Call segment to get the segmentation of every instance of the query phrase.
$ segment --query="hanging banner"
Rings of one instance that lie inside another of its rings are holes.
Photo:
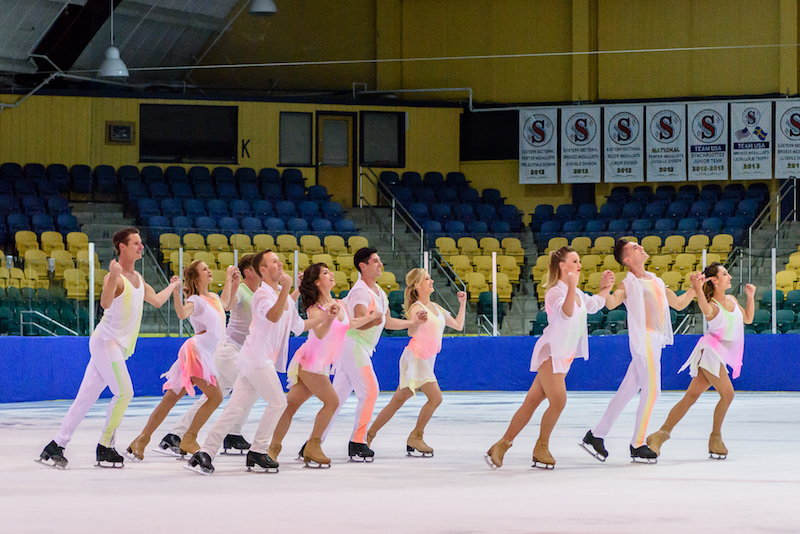
[[[771,149],[774,136],[771,101],[761,101],[757,102],[733,102],[730,109],[731,149],[731,179],[735,180],[752,179],[764,179],[768,180],[772,178],[772,160]]]
[[[643,124],[644,106],[605,106],[604,111],[604,183],[644,182],[644,152],[643,141],[644,137]]]
[[[776,100],[775,105],[775,116],[777,123],[775,145],[775,179],[786,179],[793,176],[800,176],[800,100]]]
[[[646,181],[651,182],[667,182],[686,181],[686,137],[685,124],[686,106],[682,104],[667,104],[663,105],[648,105],[645,112],[647,129],[646,149],[647,159],[646,168],[647,172]]]
[[[519,160],[519,184],[558,184],[557,149],[557,138],[556,134],[557,116],[557,108],[539,108],[537,109],[523,109],[519,111],[520,137]]]
[[[601,178],[601,156],[600,107],[579,107],[561,108],[561,183],[599,183]]]
[[[687,108],[688,122],[690,129],[688,136],[688,177],[689,181],[728,180],[728,104],[724,102],[703,102],[688,104]]]

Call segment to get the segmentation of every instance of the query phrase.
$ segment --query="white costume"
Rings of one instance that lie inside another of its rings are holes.
[[[276,323],[267,319],[267,314],[278,301],[278,294],[266,282],[262,282],[252,297],[251,306],[252,318],[248,335],[240,351],[237,364],[239,376],[233,387],[233,392],[222,414],[209,432],[201,451],[208,453],[213,460],[225,437],[237,422],[246,417],[259,396],[268,403],[249,450],[256,453],[266,453],[276,425],[287,404],[284,392],[276,371],[285,372],[288,355],[288,343],[291,332],[300,335],[304,329],[304,321],[300,318],[295,301],[288,297],[285,310]]]
[[[133,395],[133,387],[125,361],[134,352],[141,321],[144,298],[145,282],[137,272],[138,287],[134,287],[127,277],[122,276],[124,287],[122,293],[114,298],[110,307],[105,310],[103,317],[90,338],[89,347],[91,357],[77,395],[63,421],[55,441],[58,446],[65,447],[70,441],[75,430],[107,386],[114,395],[108,406],[104,428],[99,443],[107,447],[113,447],[115,432]]]
[[[339,405],[322,437],[323,441],[349,395],[354,391],[358,401],[355,414],[354,428],[350,441],[365,444],[367,427],[371,419],[376,401],[380,390],[371,359],[386,323],[386,313],[389,308],[388,298],[382,288],[376,284],[377,292],[372,290],[360,277],[348,294],[346,300],[347,307],[352,312],[358,304],[365,306],[368,314],[375,310],[382,315],[381,323],[365,330],[352,329],[348,330],[340,358],[335,371],[333,386],[339,399]]]
[[[409,343],[402,353],[400,360],[400,375],[399,388],[410,388],[414,392],[421,386],[429,382],[438,382],[434,373],[434,367],[436,356],[441,350],[443,334],[446,326],[446,319],[451,315],[434,302],[435,315],[431,310],[420,303],[416,301],[409,310],[409,315],[423,310],[427,312],[427,320],[418,326]]]
[[[708,324],[708,330],[698,342],[688,359],[680,369],[679,373],[689,366],[691,377],[697,377],[700,367],[719,378],[720,366],[729,365],[732,369],[732,378],[737,378],[741,370],[744,345],[744,326],[743,315],[739,305],[735,298],[731,296],[726,296],[727,302],[733,302],[734,308],[732,313],[714,299],[713,304],[719,308],[719,312]]]
[[[637,278],[634,274],[629,272],[623,282],[626,294],[624,302],[627,309],[629,343],[632,359],[625,376],[617,392],[612,398],[598,425],[592,429],[592,434],[598,438],[605,438],[616,420],[629,401],[639,392],[640,398],[636,416],[635,431],[631,444],[635,449],[645,444],[647,426],[654,406],[661,393],[661,352],[664,346],[671,345],[673,341],[673,334],[665,284],[652,273],[647,272],[644,279]]]
[[[218,372],[217,376],[218,384],[224,397],[230,394],[238,377],[237,361],[239,353],[247,337],[252,316],[251,311],[251,301],[254,294],[247,285],[243,283],[238,286],[236,294],[236,303],[230,311],[230,316],[223,341],[218,344],[214,356],[214,361]],[[204,393],[184,415],[170,433],[181,437],[185,434],[199,409],[208,400]],[[243,417],[231,427],[230,434],[241,435],[243,426],[252,407],[252,405],[243,412]]]
[[[548,324],[539,340],[535,344],[531,362],[531,372],[535,372],[547,359],[551,359],[553,373],[567,373],[574,358],[582,358],[586,361],[589,356],[587,315],[595,313],[605,307],[605,299],[599,295],[589,296],[576,287],[575,294],[580,301],[580,305],[574,303],[572,315],[568,316],[562,311],[568,290],[567,284],[559,280],[557,284],[547,290],[545,298],[545,307],[548,319]]]

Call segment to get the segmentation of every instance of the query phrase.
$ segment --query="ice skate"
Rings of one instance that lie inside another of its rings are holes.
[[[196,440],[197,434],[193,432],[186,432],[180,442],[179,448],[182,455],[189,454],[193,454],[197,453],[200,449],[200,447]]]
[[[607,459],[608,453],[604,446],[604,439],[595,437],[589,430],[579,445],[590,454],[603,463]]]
[[[649,448],[658,456],[660,456],[660,448],[664,442],[670,438],[670,433],[662,428],[656,432],[650,435],[646,439],[646,443]]]
[[[145,449],[150,440],[150,435],[140,434],[131,443],[125,452],[129,459],[135,462],[143,460]]]
[[[348,447],[348,453],[351,462],[368,463],[374,461],[374,452],[366,444],[350,441]]]
[[[544,469],[553,469],[556,462],[550,453],[548,447],[548,442],[538,439],[533,451],[533,463],[532,467],[536,467]]]
[[[367,447],[370,447],[372,442],[376,436],[376,432],[369,430],[366,435],[366,443]]]
[[[63,469],[67,466],[68,461],[63,454],[64,448],[57,445],[55,441],[53,440],[44,448],[36,462],[58,469]]]
[[[434,450],[423,441],[423,432],[414,430],[409,436],[407,440],[407,455],[415,457],[432,457],[434,454]],[[420,454],[412,454],[415,452]]]
[[[239,435],[228,434],[224,439],[223,444],[223,450],[222,454],[235,454],[235,452],[228,452],[229,450],[234,451],[238,451],[239,455],[243,454],[250,449],[250,443],[246,441],[243,436]]]
[[[210,456],[204,452],[196,452],[184,467],[186,469],[195,472],[199,474],[208,475],[212,474],[214,471]]]
[[[484,457],[485,460],[490,467],[494,469],[502,467],[504,455],[508,449],[512,446],[512,442],[504,439],[501,439],[491,447]]]
[[[726,459],[728,451],[723,442],[720,433],[711,433],[709,441],[709,458],[713,459],[722,460]]]
[[[308,442],[305,442],[301,447],[301,448],[298,453],[296,460],[301,461],[303,461],[304,454],[305,448]]]
[[[651,450],[647,445],[643,445],[639,447],[635,448],[630,444],[630,451],[632,462],[637,463],[644,463],[653,464],[657,463],[657,457],[656,453]]]
[[[271,443],[268,449],[268,453],[267,453],[270,458],[276,461],[277,461],[277,458],[280,453],[282,449],[282,445],[279,443],[275,444]]]
[[[180,448],[180,444],[181,438],[175,434],[169,433],[163,437],[158,446],[152,449],[155,452],[168,456],[177,457],[181,457]]]
[[[110,468],[120,468],[124,467],[124,458],[112,447],[106,447],[98,443],[96,450],[97,467]]]
[[[310,438],[304,448],[303,460],[306,467],[325,468],[330,468],[330,458],[326,457],[321,448],[321,438]]]
[[[279,464],[266,454],[261,453],[257,453],[253,451],[248,451],[246,461],[247,471],[261,473],[278,473]]]

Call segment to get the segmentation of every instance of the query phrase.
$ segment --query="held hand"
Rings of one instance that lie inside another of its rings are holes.
[[[116,278],[122,276],[122,267],[116,259],[111,259],[109,266],[109,273],[112,278]]]
[[[418,325],[426,322],[427,320],[427,312],[425,311],[420,311],[413,315],[411,319],[414,325]]]
[[[697,272],[690,274],[690,282],[693,288],[697,292],[702,291],[702,287],[706,280],[702,272]]]
[[[297,287],[299,287],[302,282],[304,275],[304,271],[300,270],[299,269],[297,276]]]
[[[460,305],[464,305],[466,303],[467,297],[467,293],[462,291],[461,291],[457,293],[457,297],[460,304]]]
[[[176,286],[174,287],[179,287],[181,283],[180,279],[177,275],[173,275],[170,280],[170,281],[169,285]]]
[[[369,320],[370,319],[367,324],[371,324],[373,323],[378,324],[382,321],[383,314],[382,314],[376,310],[372,310],[368,315]]]
[[[282,290],[287,290],[291,289],[292,283],[292,277],[288,274],[284,272],[280,277],[279,282],[280,287],[281,286]]]
[[[241,277],[238,267],[232,265],[227,268],[226,273],[226,277],[233,282],[238,283]]]
[[[605,270],[601,276],[600,287],[599,285],[601,291],[607,288],[613,287],[615,280],[615,273],[609,270]]]
[[[327,322],[331,322],[336,319],[339,313],[340,308],[338,304],[332,303],[327,309],[325,318]]]
[[[745,288],[745,292],[748,297],[754,297],[754,296],[756,292],[756,286],[752,284],[746,284]]]
[[[568,288],[574,289],[577,288],[578,283],[579,279],[579,275],[573,272],[570,272],[566,274]]]

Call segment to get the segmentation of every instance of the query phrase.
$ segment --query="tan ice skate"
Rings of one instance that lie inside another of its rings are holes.
[[[512,446],[512,442],[505,439],[501,439],[492,446],[484,457],[488,465],[493,468],[497,468],[502,467],[504,455],[508,449]]]
[[[723,442],[720,433],[711,433],[709,441],[709,457],[713,459],[724,460],[728,453],[728,451]]]
[[[407,440],[407,456],[428,457],[432,457],[434,453],[433,449],[426,444],[423,440],[423,432],[421,431],[414,430],[409,436]],[[419,456],[411,453],[416,452],[420,453]]]
[[[182,454],[186,454],[193,455],[200,450],[200,447],[196,440],[197,436],[196,432],[186,432],[182,438],[180,442],[180,449]]]
[[[544,441],[540,438],[538,439],[533,451],[533,467],[537,467],[545,469],[553,469],[556,462],[550,453],[548,447],[548,442]]]
[[[323,452],[321,448],[321,438],[310,438],[304,448],[303,460],[305,463],[306,467],[329,468],[330,466],[330,459]],[[312,462],[318,465],[311,465]]]
[[[280,453],[282,449],[282,445],[279,443],[271,443],[268,449],[268,456],[273,460],[277,461],[277,458]]]
[[[144,450],[150,440],[150,435],[142,433],[131,443],[125,452],[128,458],[135,462],[143,460]]]
[[[654,433],[650,435],[646,438],[646,443],[649,448],[658,456],[660,456],[660,448],[662,444],[670,438],[670,433],[662,428]]]
[[[371,443],[375,438],[376,437],[376,433],[371,430],[369,430],[366,435],[366,441],[367,447],[370,447]]]

